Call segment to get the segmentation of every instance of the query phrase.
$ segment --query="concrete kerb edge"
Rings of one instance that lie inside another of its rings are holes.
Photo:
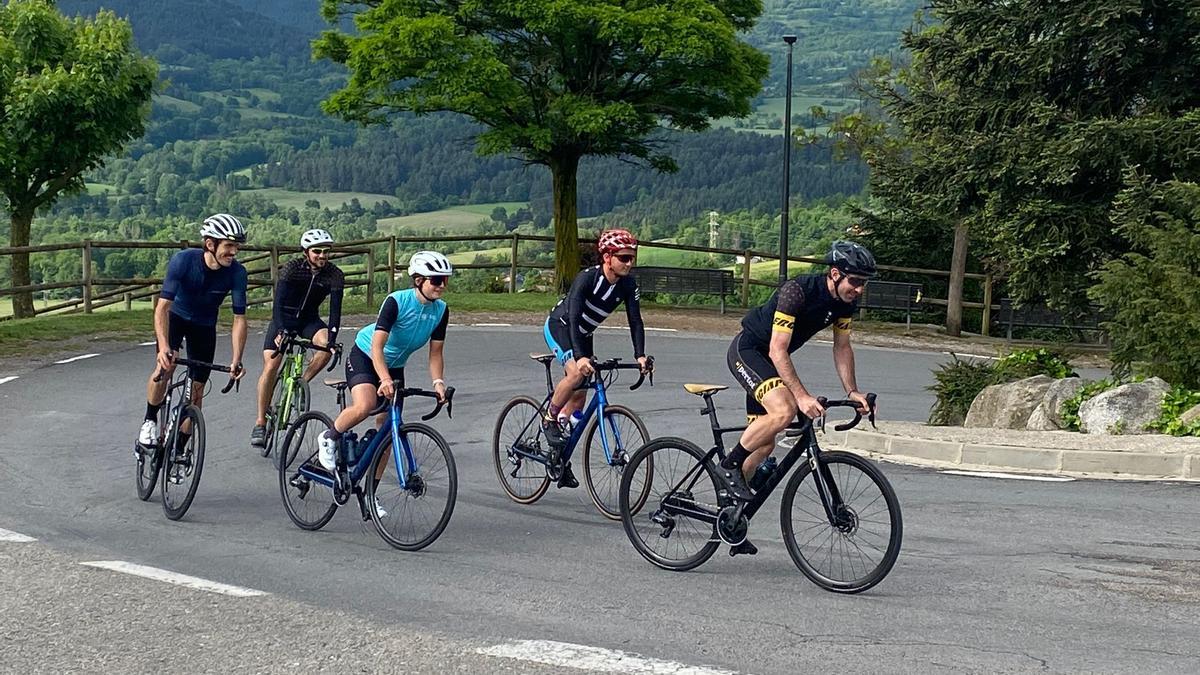
[[[1010,472],[1112,480],[1140,480],[1200,482],[1200,454],[1161,455],[1023,447],[951,442],[855,430],[825,434],[824,443],[870,456],[874,459],[929,468],[991,471],[1002,470]],[[1153,469],[1148,472],[1136,473],[1129,470],[1144,467]]]

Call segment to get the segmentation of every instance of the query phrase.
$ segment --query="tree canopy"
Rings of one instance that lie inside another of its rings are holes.
[[[11,245],[28,245],[32,218],[37,209],[49,205],[62,194],[84,190],[83,173],[101,165],[106,157],[143,134],[158,69],[152,60],[142,57],[135,49],[129,25],[110,12],[101,12],[93,19],[66,19],[49,0],[10,0],[0,11],[0,188],[12,220]],[[30,284],[28,254],[17,254],[12,263],[14,287]],[[32,315],[32,296],[28,292],[13,296],[14,314],[19,317]]]
[[[314,44],[317,55],[348,66],[349,83],[325,102],[327,112],[364,123],[382,123],[391,113],[448,111],[467,115],[487,127],[477,138],[477,149],[484,154],[514,153],[528,162],[548,166],[552,175],[558,283],[567,284],[578,268],[576,177],[580,158],[591,155],[627,158],[667,172],[676,166],[652,132],[662,123],[683,130],[705,130],[712,118],[746,115],[767,71],[767,57],[739,39],[763,9],[759,0],[686,0],[631,2],[612,0],[430,0],[324,0],[321,12],[332,23],[352,15],[356,32],[329,30]]]

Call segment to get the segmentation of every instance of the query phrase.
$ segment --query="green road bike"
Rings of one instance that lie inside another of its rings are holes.
[[[294,332],[284,330],[280,343],[271,358],[284,358],[283,364],[275,380],[270,405],[266,412],[265,443],[261,450],[262,457],[269,457],[283,440],[289,428],[298,417],[309,410],[311,401],[309,383],[304,377],[306,351],[310,349],[333,353],[334,357],[326,370],[330,371],[338,364],[340,356],[340,346],[322,347]]]

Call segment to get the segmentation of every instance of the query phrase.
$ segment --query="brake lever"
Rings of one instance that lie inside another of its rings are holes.
[[[331,372],[336,367],[340,360],[342,353],[342,347],[339,343],[334,345],[331,349],[333,353],[333,357],[329,366],[327,367],[326,372]]]
[[[866,396],[869,412],[868,419],[871,424],[873,429],[877,429],[875,417],[877,394],[873,393],[868,393]]]
[[[429,421],[438,415],[443,407],[447,408],[448,417],[452,418],[452,402],[454,387],[448,387],[446,391],[446,395],[444,400],[438,400],[434,410],[420,418],[424,421]]]

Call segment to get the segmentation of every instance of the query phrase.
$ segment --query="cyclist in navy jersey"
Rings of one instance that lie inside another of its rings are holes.
[[[565,369],[565,374],[555,387],[542,427],[548,442],[559,447],[566,443],[564,425],[574,411],[582,408],[586,399],[585,391],[573,391],[593,372],[593,332],[623,302],[625,306],[634,353],[643,373],[648,366],[645,350],[644,327],[640,312],[640,294],[633,271],[638,243],[636,237],[626,230],[615,229],[602,232],[597,242],[602,264],[584,270],[576,276],[569,291],[552,310],[544,326],[544,339]],[[579,487],[568,463],[564,469],[557,486],[568,488]]]
[[[215,353],[218,311],[225,298],[232,294],[233,325],[232,332],[232,377],[239,380],[244,374],[241,359],[247,337],[246,311],[247,271],[235,258],[246,237],[245,229],[237,218],[228,214],[215,214],[206,219],[201,227],[202,249],[188,249],[175,254],[169,262],[161,291],[153,313],[157,347],[156,367],[147,384],[147,408],[137,441],[147,448],[157,443],[159,431],[157,417],[173,372],[175,355],[186,339],[188,359],[211,363]],[[211,372],[207,368],[190,367],[193,380],[192,403],[198,407],[202,405],[203,391]],[[185,434],[180,434],[181,443],[186,441]]]
[[[344,273],[327,258],[334,239],[330,233],[322,229],[310,229],[301,236],[302,257],[291,260],[281,268],[275,290],[272,319],[264,334],[263,353],[263,371],[257,385],[257,418],[251,433],[251,446],[264,447],[266,442],[265,421],[276,377],[283,360],[275,354],[284,330],[292,331],[320,346],[326,347],[337,342],[344,287]],[[305,381],[311,381],[328,363],[332,356],[329,352],[316,350],[303,375]],[[320,317],[320,306],[329,298],[329,320],[327,325]]]
[[[867,283],[877,272],[874,257],[866,248],[851,242],[837,241],[825,259],[831,268],[824,274],[800,275],[785,282],[766,304],[752,309],[742,320],[742,330],[734,337],[727,354],[727,366],[745,390],[748,427],[720,466],[736,497],[747,500],[752,495],[746,480],[773,451],[776,436],[801,413],[811,418],[822,416],[823,409],[797,376],[791,355],[820,330],[832,325],[834,363],[848,398],[857,401],[863,414],[867,412],[867,399],[857,388],[854,356],[850,341],[851,319]],[[740,553],[754,554],[758,550],[748,540],[730,550],[732,555]]]
[[[448,322],[448,309],[442,297],[454,268],[445,256],[434,251],[419,251],[411,257],[408,268],[414,287],[390,294],[383,302],[376,322],[360,329],[346,360],[345,371],[353,402],[336,417],[333,427],[320,435],[318,459],[322,466],[332,472],[336,466],[336,448],[343,434],[367,418],[370,412],[377,404],[379,395],[391,399],[397,386],[404,387],[405,377],[404,367],[409,356],[429,342],[429,369],[433,387],[440,400],[444,400],[446,390],[443,352]],[[380,463],[376,479],[380,477],[388,462],[387,456]]]

